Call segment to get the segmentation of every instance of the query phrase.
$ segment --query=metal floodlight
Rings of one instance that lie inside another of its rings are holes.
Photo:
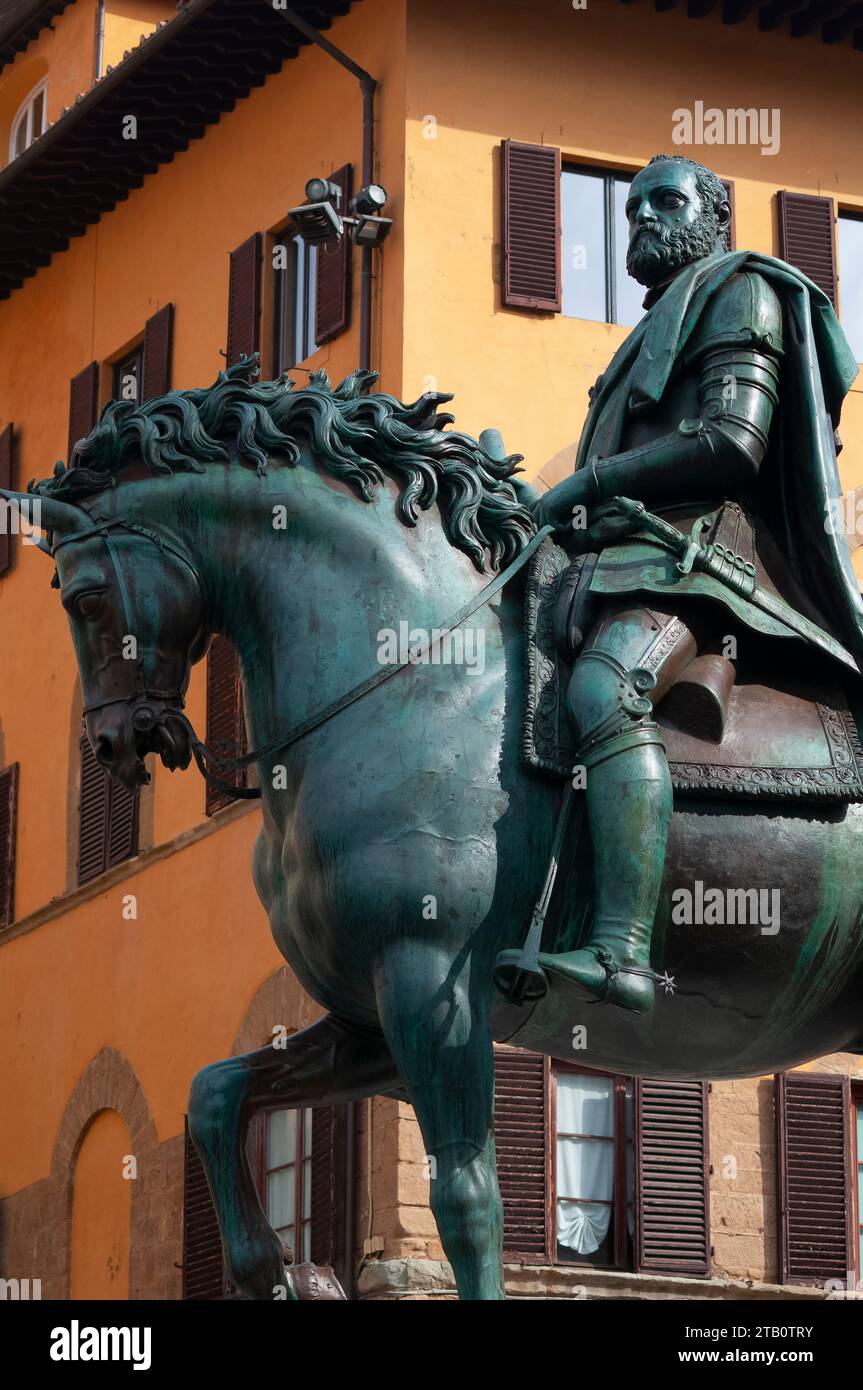
[[[387,191],[379,184],[370,184],[362,189],[351,201],[350,210],[361,215],[372,216],[380,215],[387,201]]]
[[[305,242],[312,244],[340,238],[343,231],[343,221],[329,200],[309,203],[289,209],[288,215],[292,226]]]
[[[352,235],[354,242],[362,246],[379,247],[392,229],[393,219],[377,216],[361,215],[353,220]]]
[[[323,202],[335,202],[337,206],[341,202],[342,191],[339,185],[326,179],[314,177],[305,184],[306,201],[311,204]]]

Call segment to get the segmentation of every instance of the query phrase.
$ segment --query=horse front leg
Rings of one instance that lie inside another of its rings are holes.
[[[417,1115],[426,1148],[430,1177],[430,1201],[442,1244],[452,1266],[460,1300],[504,1300],[502,1269],[502,1207],[497,1180],[493,1127],[493,1053],[487,996],[470,998],[468,981],[469,959],[454,979],[454,956],[435,945],[410,940],[389,948],[379,973],[378,1006],[383,1031]]]
[[[260,1111],[309,1105],[336,1104],[385,1091],[398,1083],[397,1069],[381,1034],[362,1031],[329,1015],[289,1038],[277,1048],[270,1045],[250,1053],[211,1064],[197,1074],[191,1088],[188,1109],[189,1132],[204,1168],[217,1213],[227,1275],[242,1295],[257,1300],[272,1299],[286,1286],[281,1242],[266,1219],[250,1168],[245,1143],[249,1120]]]

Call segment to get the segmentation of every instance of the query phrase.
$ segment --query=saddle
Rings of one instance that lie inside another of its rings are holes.
[[[863,801],[863,757],[857,724],[839,675],[822,662],[804,675],[789,670],[739,671],[723,655],[709,653],[696,657],[653,711],[661,729],[675,792],[703,797],[795,799],[847,803]],[[526,699],[522,754],[527,765],[551,777],[569,780],[578,757],[564,697],[581,634],[572,631],[571,617],[580,586],[588,586],[595,557],[588,554],[573,561],[549,537],[536,552],[525,579]]]

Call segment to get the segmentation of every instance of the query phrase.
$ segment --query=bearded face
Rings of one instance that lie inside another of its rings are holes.
[[[637,229],[629,245],[626,260],[627,271],[637,282],[648,288],[660,283],[682,267],[715,251],[719,230],[715,215],[706,212],[699,221],[681,228],[671,227],[658,222],[644,224]]]
[[[697,169],[690,164],[661,159],[642,170],[633,180],[626,206],[630,235],[626,263],[629,274],[641,284],[649,288],[661,283],[683,267],[712,253],[722,246],[722,226],[715,209],[703,196],[697,180]]]

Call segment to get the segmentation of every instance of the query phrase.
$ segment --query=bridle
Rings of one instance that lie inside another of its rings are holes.
[[[206,765],[213,764],[227,773],[254,760],[254,755],[247,759],[223,760],[213,753],[199,737],[185,711],[184,693],[179,689],[167,690],[146,686],[143,655],[136,655],[134,687],[128,694],[90,703],[83,707],[83,716],[116,704],[130,704],[134,706],[131,717],[133,730],[143,736],[150,735],[160,720],[152,703],[156,701],[173,704],[171,715],[183,725],[189,737],[192,754],[202,776],[219,790],[244,799],[259,799],[260,789],[238,787],[224,781]],[[161,536],[136,522],[123,518],[105,518],[88,512],[92,517],[92,525],[82,530],[61,537],[51,546],[52,556],[63,546],[99,536],[104,541],[114,574],[127,632],[132,633],[134,620],[129,592],[118,551],[111,533],[117,528],[150,541],[161,551],[170,553],[181,562],[194,578],[199,594],[203,594],[203,586],[199,575],[185,554]]]
[[[554,528],[547,524],[537,532],[513,561],[444,623],[434,629],[434,636],[429,642],[412,648],[402,660],[382,667],[336,700],[291,728],[263,748],[232,759],[220,758],[198,737],[184,709],[184,699],[181,691],[161,691],[146,687],[142,656],[136,656],[135,686],[129,694],[89,704],[83,710],[84,715],[115,704],[133,704],[132,725],[137,733],[149,735],[159,721],[151,701],[173,702],[171,715],[182,723],[188,733],[193,757],[203,778],[218,790],[240,799],[260,799],[261,791],[259,787],[244,788],[225,781],[211,769],[213,765],[223,774],[239,771],[287,749],[408,666],[420,664],[434,646],[492,599],[526,563]],[[60,538],[52,547],[52,554],[65,545],[100,536],[105,543],[115,576],[128,632],[135,627],[129,594],[112,531],[121,529],[147,540],[178,558],[194,577],[199,593],[203,595],[202,581],[186,555],[159,535],[138,523],[122,518],[106,518],[86,512],[93,517],[91,527]]]

